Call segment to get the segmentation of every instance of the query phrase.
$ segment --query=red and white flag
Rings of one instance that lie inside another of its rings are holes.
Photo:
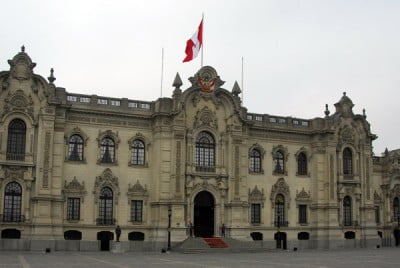
[[[197,57],[198,54],[202,46],[203,36],[203,18],[197,30],[191,38],[187,41],[185,50],[186,56],[183,61],[183,62],[187,62],[192,60]]]

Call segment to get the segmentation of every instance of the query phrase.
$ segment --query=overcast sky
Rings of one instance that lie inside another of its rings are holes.
[[[9,70],[7,60],[12,58],[24,43],[27,52],[36,64],[34,72],[48,78],[50,67],[55,68],[56,86],[65,87],[68,92],[152,101],[161,96],[161,54],[164,47],[164,78],[162,95],[169,98],[172,94],[172,83],[176,73],[180,73],[185,89],[191,85],[187,79],[200,68],[200,57],[189,63],[182,63],[186,42],[196,30],[204,11],[204,65],[212,65],[226,83],[223,87],[231,91],[235,81],[241,84],[241,58],[244,57],[244,104],[249,112],[306,118],[323,117],[326,103],[333,114],[335,104],[345,91],[355,104],[354,113],[361,113],[364,107],[373,132],[379,139],[373,142],[375,155],[379,155],[387,146],[389,150],[400,148],[400,116],[398,112],[400,74],[400,1],[317,0],[293,1],[280,0],[240,1],[191,0],[173,1],[70,0],[66,1],[46,0],[19,0],[2,3],[0,21],[0,70]]]

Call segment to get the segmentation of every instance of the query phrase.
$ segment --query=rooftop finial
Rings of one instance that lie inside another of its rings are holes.
[[[25,52],[25,47],[26,46],[22,45],[21,50],[21,52]]]
[[[51,84],[52,83],[57,79],[54,77],[54,70],[52,67],[50,71],[50,77],[49,75],[48,80]]]
[[[367,118],[366,113],[365,107],[363,110],[363,116],[365,120]]]
[[[329,116],[330,112],[328,108],[328,104],[326,104],[325,107],[326,108],[324,113],[325,113],[326,116]]]
[[[179,89],[182,85],[183,84],[181,79],[179,75],[179,73],[177,73],[175,78],[173,82],[173,86],[177,89]]]
[[[343,92],[343,96],[346,96],[346,92]]]
[[[235,81],[232,91],[233,95],[237,96],[242,92],[237,82],[238,81]]]

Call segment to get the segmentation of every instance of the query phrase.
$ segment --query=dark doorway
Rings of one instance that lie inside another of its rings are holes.
[[[21,232],[19,230],[15,229],[3,229],[1,233],[1,238],[4,239],[20,239],[21,235]]]
[[[102,231],[97,233],[97,240],[100,240],[101,243],[100,246],[101,251],[109,251],[110,249],[110,241],[114,239],[113,238],[114,234],[112,232],[106,231]]]
[[[65,231],[64,234],[64,239],[67,240],[81,240],[82,238],[82,233],[80,231],[72,230],[68,230],[70,231]]]
[[[201,191],[203,192],[198,193],[194,201],[194,235],[197,237],[212,237],[214,234],[214,207],[215,203],[212,194],[206,191]]]
[[[140,232],[130,232],[128,235],[128,240],[133,241],[143,241],[145,240],[145,236],[144,233]]]
[[[276,241],[276,248],[279,249],[287,249],[287,236],[285,232],[277,232],[276,234],[275,232],[274,238]]]

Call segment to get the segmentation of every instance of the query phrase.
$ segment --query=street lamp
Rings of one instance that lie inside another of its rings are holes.
[[[171,220],[172,210],[170,206],[168,209],[168,239],[167,250],[170,251],[171,249]]]

